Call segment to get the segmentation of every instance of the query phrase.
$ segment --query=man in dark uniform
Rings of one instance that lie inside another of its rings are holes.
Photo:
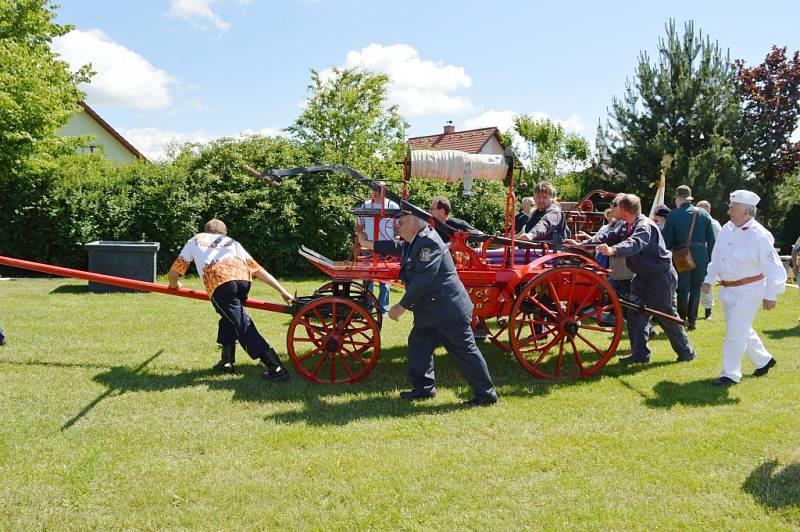
[[[712,251],[716,240],[710,215],[704,209],[699,209],[692,204],[692,193],[690,187],[682,185],[677,187],[675,200],[676,208],[670,212],[663,230],[663,235],[666,247],[673,251],[685,247],[691,230],[690,252],[695,264],[695,268],[678,274],[677,300],[678,314],[684,319],[688,321],[690,330],[695,328],[701,293],[701,286],[705,278]],[[694,219],[694,229],[690,230]]]
[[[567,237],[566,219],[560,208],[555,201],[556,195],[556,189],[552,184],[546,181],[541,181],[534,188],[534,199],[537,209],[529,215],[529,219],[524,228],[520,230],[516,237],[518,240],[539,241],[551,241],[555,243],[562,243]]]
[[[473,305],[457,273],[451,254],[439,235],[422,220],[410,214],[403,214],[398,221],[397,232],[403,241],[370,241],[362,230],[358,230],[359,243],[364,248],[373,250],[381,254],[399,256],[401,260],[400,279],[405,283],[406,291],[400,302],[390,308],[389,317],[396,321],[407,309],[414,312],[414,325],[408,339],[408,371],[413,389],[399,394],[402,400],[418,400],[431,398],[436,396],[433,352],[437,346],[443,345],[473,389],[476,396],[466,404],[480,406],[495,404],[498,398],[485,361],[477,345],[470,325]]]
[[[431,213],[433,217],[457,230],[464,231],[474,234],[481,234],[482,232],[464,220],[452,217],[450,217],[451,205],[449,199],[444,196],[437,196],[432,200],[431,207]],[[450,236],[441,231],[437,228],[436,230],[443,242],[449,242]]]
[[[641,203],[638,197],[632,194],[619,194],[612,203],[612,217],[625,222],[614,225],[610,230],[592,240],[601,243],[595,250],[607,256],[616,256],[626,258],[627,267],[634,273],[631,283],[631,293],[647,307],[675,316],[675,297],[677,282],[677,273],[672,265],[671,254],[666,248],[661,233],[656,225],[641,213]],[[645,313],[631,312],[627,314],[627,328],[633,355],[620,360],[621,364],[650,363],[647,328],[650,319]],[[672,322],[656,318],[665,332],[673,349],[678,356],[677,361],[682,362],[693,360],[696,356],[683,327]],[[573,245],[578,243],[574,241],[567,241]]]

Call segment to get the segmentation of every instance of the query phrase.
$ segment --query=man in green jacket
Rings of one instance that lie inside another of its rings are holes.
[[[677,298],[678,314],[684,319],[688,321],[688,329],[693,330],[695,326],[700,299],[700,288],[705,278],[712,250],[716,241],[710,216],[704,209],[699,209],[692,204],[692,193],[690,187],[682,185],[676,188],[675,204],[676,208],[670,212],[663,230],[663,235],[666,247],[673,251],[686,247],[691,232],[690,252],[696,266],[694,269],[680,273],[678,277]],[[693,219],[695,224],[692,231]]]

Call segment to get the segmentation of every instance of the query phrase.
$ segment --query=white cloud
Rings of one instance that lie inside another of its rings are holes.
[[[87,94],[87,100],[93,104],[144,109],[163,109],[171,104],[170,86],[177,81],[168,73],[154,66],[139,54],[114,41],[99,29],[87,30],[89,31],[74,30],[65,35],[54,39],[52,45],[54,51],[74,69],[90,62],[96,74],[89,84],[81,87]]]
[[[130,129],[120,128],[119,131],[122,136],[132,144],[150,160],[163,160],[167,158],[166,145],[173,143],[183,143],[188,142],[207,143],[214,139],[215,137],[201,130],[189,133],[184,133],[154,128],[146,128]]]
[[[225,21],[211,9],[211,5],[218,0],[169,0],[170,8],[168,14],[174,16],[188,20],[194,20],[198,19],[210,21],[216,28],[222,31],[228,31],[231,27],[230,23]]]
[[[122,136],[132,144],[150,160],[154,161],[165,160],[169,155],[167,147],[172,144],[194,143],[205,144],[227,135],[214,135],[201,130],[185,133],[169,130],[164,130],[156,128],[135,128],[131,129],[119,128],[118,130]],[[267,136],[278,136],[283,134],[279,128],[266,127],[259,130],[245,129],[236,136],[240,138],[256,135]]]
[[[397,104],[404,115],[457,114],[472,111],[473,105],[468,97],[452,94],[460,90],[470,88],[472,84],[471,78],[462,67],[421,59],[417,50],[405,44],[398,44],[385,46],[374,43],[358,51],[352,50],[348,52],[343,67],[348,68],[357,67],[388,75],[393,80],[389,92],[389,103]],[[321,73],[324,79],[332,74],[329,70]]]

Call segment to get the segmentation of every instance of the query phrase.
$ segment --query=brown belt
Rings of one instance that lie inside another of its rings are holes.
[[[766,277],[762,274],[758,274],[753,276],[747,277],[732,281],[719,281],[718,284],[724,287],[735,287],[744,285],[759,281],[764,279]]]

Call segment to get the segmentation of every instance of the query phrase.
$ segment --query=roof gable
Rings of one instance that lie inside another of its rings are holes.
[[[137,158],[144,161],[148,161],[146,157],[129,142],[109,124],[101,117],[87,104],[83,101],[78,102],[89,117],[90,117],[105,130],[127,150]]]
[[[416,150],[428,149],[453,150],[462,151],[471,154],[478,154],[491,138],[495,137],[502,147],[499,131],[496,127],[491,127],[462,131],[455,131],[452,133],[447,133],[409,138],[408,143],[411,149]]]

